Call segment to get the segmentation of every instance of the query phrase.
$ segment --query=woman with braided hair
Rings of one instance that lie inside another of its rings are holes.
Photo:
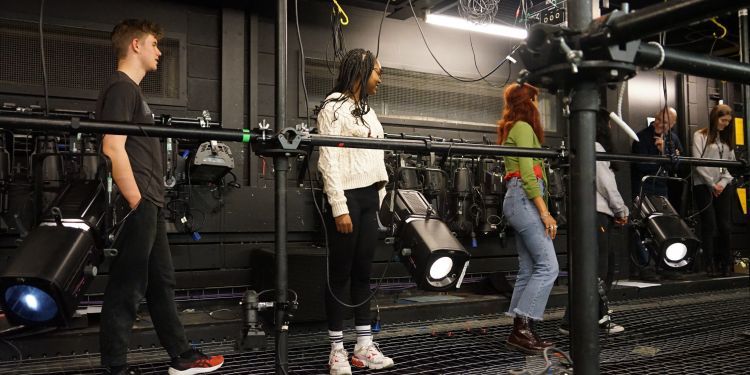
[[[327,198],[325,218],[329,241],[328,272],[329,287],[326,294],[326,310],[331,348],[329,359],[330,375],[351,374],[348,354],[343,345],[343,324],[344,294],[349,292],[354,306],[354,316],[357,340],[351,360],[351,365],[373,369],[380,369],[393,366],[393,360],[383,355],[376,343],[372,341],[369,285],[371,268],[378,232],[377,213],[385,193],[384,187],[388,180],[383,151],[338,147],[321,147],[318,167],[322,176],[324,192]],[[318,128],[321,134],[374,138],[383,138],[384,134],[382,126],[373,110],[368,106],[368,97],[375,94],[381,81],[382,67],[370,50],[356,49],[348,52],[341,62],[335,87],[322,103],[317,114]],[[348,282],[350,286],[349,291],[345,290]]]
[[[514,318],[514,328],[506,342],[508,348],[536,355],[554,344],[539,337],[534,330],[534,322],[541,320],[554,282],[558,275],[559,268],[552,240],[557,235],[557,223],[550,214],[546,204],[547,182],[542,159],[528,157],[506,156],[504,159],[506,171],[505,179],[506,193],[503,204],[503,214],[515,232],[519,264],[519,270],[508,312],[506,314]],[[498,123],[498,143],[507,146],[516,147],[541,148],[544,135],[536,102],[539,90],[528,84],[511,84],[504,91],[505,105],[502,118]]]

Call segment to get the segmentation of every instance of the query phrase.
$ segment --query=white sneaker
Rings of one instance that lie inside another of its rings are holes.
[[[348,352],[343,348],[333,348],[329,356],[329,360],[328,364],[330,369],[330,375],[351,375],[352,373],[351,367],[349,363],[348,356]]]
[[[607,322],[607,323],[602,324],[601,323],[600,328],[604,333],[609,334],[617,334],[622,332],[626,329],[622,326],[611,322]]]
[[[607,314],[599,320],[599,327],[604,333],[609,334],[617,334],[622,332],[625,330],[623,326],[613,323],[609,314]]]
[[[391,367],[394,365],[394,361],[390,358],[383,355],[379,348],[377,343],[371,342],[370,344],[362,346],[356,345],[351,361],[352,365],[359,368],[382,369]]]

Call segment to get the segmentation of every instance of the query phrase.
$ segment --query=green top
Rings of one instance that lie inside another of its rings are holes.
[[[545,186],[547,186],[547,179],[542,158],[537,158],[513,156],[504,156],[504,160],[506,173],[516,172],[520,171],[521,178],[523,182],[523,187],[528,198],[531,199],[542,195],[534,171],[534,165],[540,165],[543,175]],[[533,130],[532,126],[523,121],[516,121],[511,129],[506,140],[503,145],[511,147],[536,148],[541,148],[541,145]]]

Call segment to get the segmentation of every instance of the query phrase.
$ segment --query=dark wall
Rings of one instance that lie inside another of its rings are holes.
[[[54,1],[45,3],[45,23],[50,24],[81,27],[95,30],[110,31],[115,24],[124,18],[142,18],[147,17],[162,25],[168,35],[184,36],[186,42],[184,46],[188,55],[187,76],[187,101],[184,105],[168,106],[153,105],[153,109],[158,113],[168,113],[181,116],[199,114],[204,108],[219,116],[220,93],[220,81],[221,13],[220,9],[204,6],[161,1],[82,1]],[[18,1],[4,3],[1,17],[19,20],[38,21],[39,15],[39,3]],[[50,107],[94,111],[95,100],[72,100],[61,97],[50,97]],[[42,96],[43,91],[40,87],[38,95],[16,95],[0,90],[0,99],[22,105],[43,103]]]
[[[275,20],[270,2],[251,2],[240,7],[224,8],[209,2],[77,0],[64,2],[48,2],[45,11],[47,23],[88,27],[98,30],[110,30],[120,19],[146,17],[163,25],[167,32],[184,38],[186,99],[182,105],[153,105],[155,112],[191,117],[207,109],[228,128],[251,128],[264,119],[275,126]],[[192,192],[193,204],[206,215],[202,227],[203,239],[197,243],[173,226],[171,238],[177,267],[183,271],[242,269],[251,267],[249,255],[253,248],[273,246],[273,174],[272,161],[259,158],[243,145],[232,144],[240,188],[227,190],[217,200],[215,189],[195,188]],[[403,21],[386,18],[383,25],[379,58],[384,67],[437,74],[443,74],[426,49],[413,19]],[[445,29],[423,24],[423,28],[434,53],[451,73],[461,76],[477,77],[467,32]],[[663,104],[661,72],[641,72],[629,85],[624,102],[624,117],[636,131],[646,126],[646,116],[652,116]],[[329,2],[300,1],[300,26],[306,57],[325,59],[330,53]],[[382,118],[386,131],[478,140],[484,138],[495,140],[495,125],[462,124]],[[289,202],[290,240],[299,243],[316,239],[320,232],[307,181],[302,190],[290,182]],[[288,48],[287,127],[306,121],[299,69],[300,54],[292,6],[290,6]],[[350,23],[345,29],[346,47],[376,50],[381,11],[347,7]],[[516,265],[512,241],[502,241],[496,237],[480,238],[471,271],[486,272],[496,269],[514,270]],[[478,67],[483,72],[488,72],[509,53],[513,42],[504,39],[474,34],[472,38]],[[678,102],[678,78],[667,72],[667,102],[680,110],[680,126],[684,134],[698,121],[684,122],[682,118],[699,119],[705,109],[689,105],[683,109]],[[1,17],[28,20],[38,20],[38,3],[11,2],[4,5]],[[35,95],[14,93],[0,88],[0,101],[26,105],[42,103],[41,90]],[[51,97],[51,107],[93,111],[94,100]],[[623,163],[616,175],[624,197],[630,197],[629,166]],[[614,130],[615,152],[629,153],[630,141],[623,132]],[[564,124],[559,120],[556,132],[547,135],[546,144],[556,147],[564,136]],[[509,71],[504,67],[488,78],[493,83],[504,82]],[[561,263],[565,264],[565,235],[556,241]],[[391,256],[386,246],[378,251],[379,267]],[[213,285],[225,285],[221,279],[209,274],[205,280]],[[693,92],[699,93],[707,86],[697,79]],[[614,91],[608,94],[609,107],[613,109]],[[224,283],[240,284],[235,274]],[[516,64],[510,67],[514,78],[520,67]],[[394,275],[402,274],[400,267],[390,267]],[[297,164],[293,163],[290,178],[295,177]],[[496,109],[499,118],[503,104],[497,103]]]
[[[47,2],[45,9],[45,23],[51,25],[66,25],[109,31],[120,19],[147,17],[163,26],[168,35],[176,35],[184,41],[186,95],[183,103],[175,105],[152,105],[154,112],[182,116],[194,116],[207,109],[228,128],[254,127],[264,119],[275,126],[275,67],[274,20],[271,7],[264,3],[251,3],[238,8],[222,8],[207,2],[157,1],[83,1]],[[200,187],[192,188],[192,205],[206,217],[201,222],[202,241],[196,242],[172,225],[170,239],[181,285],[223,285],[244,283],[231,269],[251,268],[249,253],[256,247],[272,247],[273,235],[273,161],[260,159],[242,145],[232,144],[232,148],[237,164],[235,171],[242,188],[223,191],[218,198],[215,190]],[[379,59],[384,67],[438,74],[443,73],[427,52],[413,19],[404,21],[384,19]],[[435,55],[452,74],[468,77],[477,77],[468,33],[422,25]],[[306,56],[322,60],[330,50],[329,3],[315,1],[300,1],[300,25]],[[480,140],[484,137],[495,140],[495,125],[462,125],[424,121],[383,120],[386,131]],[[320,233],[308,185],[305,189],[293,188],[289,195],[290,241],[302,243],[317,238]],[[305,120],[303,94],[300,88],[299,62],[300,56],[293,14],[290,14],[287,122],[284,126],[292,126]],[[350,24],[345,30],[347,48],[361,47],[375,51],[381,12],[347,7]],[[510,52],[511,42],[503,39],[480,35],[472,35],[477,65],[484,74],[490,70]],[[501,246],[497,238],[481,240],[475,255],[489,258],[484,262],[475,262],[478,271],[490,271],[494,268],[516,269],[512,247]],[[13,2],[5,5],[1,17],[19,20],[37,21],[38,3]],[[94,111],[95,98],[69,98],[53,95],[50,99],[50,107]],[[0,88],[0,101],[26,106],[43,103],[42,92],[24,94]],[[510,72],[505,66],[487,79],[495,83],[503,83]],[[13,236],[9,236],[3,258],[12,256]],[[382,261],[389,258],[390,250],[384,246],[377,257]],[[225,277],[196,270],[224,270]],[[404,275],[399,267],[391,267],[393,275]],[[291,177],[296,175],[297,164],[292,163]],[[512,76],[518,72],[518,65],[512,65]],[[502,103],[497,103],[496,112],[500,115]],[[500,253],[508,256],[491,260]]]

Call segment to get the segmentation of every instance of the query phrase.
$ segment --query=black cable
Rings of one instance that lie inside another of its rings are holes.
[[[507,61],[509,56],[513,55],[520,45],[520,44],[513,49],[503,61],[498,64],[495,68],[486,75],[476,79],[466,79],[454,76],[449,72],[446,69],[439,61],[432,51],[426,38],[420,23],[418,19],[415,11],[413,7],[412,0],[408,0],[409,5],[413,16],[423,41],[429,53],[433,59],[443,71],[450,77],[456,80],[463,82],[477,82],[483,80],[491,75],[496,71]]]
[[[267,293],[276,291],[276,289],[265,289],[257,294],[258,301],[261,302],[260,299],[261,296]],[[298,302],[299,296],[297,292],[295,290],[291,289],[287,289],[288,292],[292,292],[294,294],[294,298],[291,303],[295,303]]]
[[[377,59],[379,55],[380,44],[382,28],[384,21],[384,19],[386,15],[389,8],[390,2],[392,0],[386,0],[386,2],[384,10],[381,19],[379,27],[377,42],[377,45],[375,57]]]
[[[21,366],[24,360],[23,355],[23,354],[19,348],[9,340],[2,338],[0,338],[0,342],[2,342],[11,348],[14,349],[18,356],[18,360],[17,361],[14,368],[12,369],[11,373],[16,373],[17,371]]]
[[[685,218],[685,220],[691,220],[695,217],[699,215],[713,205],[713,195],[709,189],[706,190],[709,195],[708,203],[702,208],[700,210]],[[692,199],[694,199],[694,196],[691,196]]]
[[[333,5],[330,22],[332,42],[334,57],[334,62],[340,61],[343,59],[346,53],[346,49],[342,26],[341,21],[341,14],[335,4]]]
[[[313,200],[315,206],[322,224],[325,241],[326,255],[326,282],[328,290],[332,297],[341,305],[348,308],[355,308],[361,306],[371,300],[379,290],[392,260],[392,257],[386,265],[374,289],[366,299],[355,305],[348,304],[337,297],[333,292],[330,283],[330,264],[329,260],[330,256],[329,240],[328,238],[327,227],[324,216],[315,196],[314,182],[310,171],[309,158],[308,159],[308,176],[311,187],[310,189]],[[394,177],[394,185],[396,180]]]
[[[473,45],[472,33],[470,31],[469,33],[469,37],[470,45],[472,53],[474,65],[478,74],[481,76],[483,76],[478,66],[475,49]],[[507,85],[511,73],[510,64],[508,65],[509,69],[508,78],[502,86],[498,86],[492,83],[484,78],[482,78],[482,80],[492,87],[497,88],[501,88]],[[503,64],[507,59],[503,61]]]
[[[48,75],[47,73],[45,57],[44,39],[43,30],[43,20],[44,8],[45,0],[41,0],[39,16],[39,26],[40,48],[41,61],[43,77],[44,87],[44,98],[45,100],[44,115],[48,117],[49,111]]]

